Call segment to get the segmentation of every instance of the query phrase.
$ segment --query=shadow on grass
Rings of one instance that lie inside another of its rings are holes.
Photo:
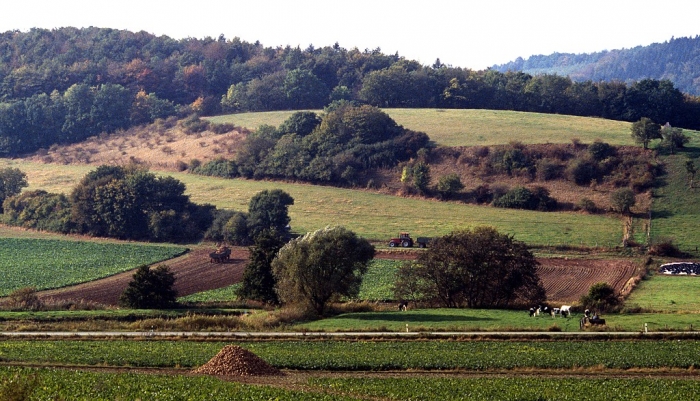
[[[402,322],[475,322],[494,321],[498,319],[483,317],[446,315],[440,314],[413,314],[409,312],[394,312],[390,313],[374,313],[368,314],[354,313],[336,316],[334,319],[348,319],[362,321],[379,321]]]

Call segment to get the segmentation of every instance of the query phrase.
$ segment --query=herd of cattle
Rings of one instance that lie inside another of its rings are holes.
[[[568,317],[571,313],[571,305],[563,305],[559,308],[551,308],[548,306],[541,306],[536,307],[531,307],[529,310],[529,314],[531,317],[543,315],[549,315],[552,317],[560,316],[564,317]]]
[[[660,271],[662,274],[675,275],[700,275],[700,263],[684,262],[675,262],[673,263],[668,263],[660,266]]]

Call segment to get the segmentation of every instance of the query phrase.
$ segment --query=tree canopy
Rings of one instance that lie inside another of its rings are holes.
[[[173,274],[166,265],[160,265],[152,269],[147,264],[139,267],[133,275],[133,279],[120,297],[120,304],[127,307],[142,309],[164,309],[176,307],[177,292],[174,288],[175,278]]]
[[[341,296],[354,297],[359,293],[362,277],[375,253],[375,249],[367,240],[360,238],[354,233],[342,227],[327,227],[292,240],[281,249],[272,263],[273,273],[277,283],[277,293],[281,302],[287,304],[298,304],[308,307],[320,315],[324,312],[328,301],[339,300]]]
[[[445,236],[433,239],[427,251],[420,254],[417,260],[400,268],[395,286],[395,295],[403,299],[410,299],[439,304],[445,307],[498,308],[541,303],[545,298],[545,293],[536,270],[538,263],[525,244],[514,240],[511,236],[499,233],[492,227],[479,227],[472,229],[455,231]]]

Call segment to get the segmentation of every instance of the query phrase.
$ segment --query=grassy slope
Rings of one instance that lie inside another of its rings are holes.
[[[655,189],[652,210],[652,222],[651,233],[652,241],[657,241],[665,239],[670,239],[684,251],[696,252],[700,243],[700,232],[697,228],[700,223],[700,204],[698,200],[700,193],[699,174],[692,188],[689,187],[688,176],[685,165],[687,160],[694,160],[696,167],[700,163],[696,160],[700,155],[700,134],[696,132],[690,132],[691,141],[687,149],[676,155],[664,157],[667,173],[663,178],[665,185]]]
[[[413,232],[415,236],[436,236],[446,234],[456,229],[482,225],[491,225],[500,230],[514,235],[516,239],[532,244],[543,245],[560,244],[598,246],[615,246],[621,241],[622,224],[616,218],[569,213],[547,213],[496,208],[430,200],[397,197],[369,192],[304,184],[293,184],[263,181],[231,180],[177,173],[168,173],[185,183],[192,200],[198,203],[211,203],[218,207],[246,211],[250,197],[261,190],[279,188],[289,193],[295,200],[295,205],[289,208],[293,229],[299,232],[311,231],[330,225],[342,225],[368,239],[383,242],[400,231],[405,230]],[[57,180],[46,172],[46,165],[34,163],[0,161],[0,168],[9,165],[19,168],[29,175],[30,189],[44,189],[51,192],[62,192],[71,189],[90,168],[82,166],[51,166],[51,171],[63,178]]]
[[[567,143],[576,137],[584,143],[590,143],[597,139],[616,145],[631,145],[630,123],[594,118],[508,111],[461,109],[384,109],[397,123],[412,130],[426,132],[435,143],[446,146],[466,146],[504,144],[514,141],[525,143]],[[231,123],[251,129],[255,129],[263,124],[278,126],[293,113],[292,111],[279,112],[246,113],[213,117],[209,120],[218,123]]]

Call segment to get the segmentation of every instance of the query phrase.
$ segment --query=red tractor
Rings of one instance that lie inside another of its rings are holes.
[[[413,247],[415,243],[421,248],[425,248],[432,238],[420,237],[416,239],[416,241],[413,240],[408,232],[400,232],[398,238],[392,238],[389,242],[389,247],[402,247],[406,248]]]

